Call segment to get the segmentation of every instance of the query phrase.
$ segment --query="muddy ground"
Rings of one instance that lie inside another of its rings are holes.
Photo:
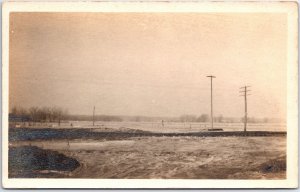
[[[95,140],[90,138],[66,140],[67,139],[47,140],[16,140],[10,142],[10,147],[31,146],[36,146],[42,149],[54,151],[76,160],[81,164],[74,171],[45,170],[35,170],[32,176],[45,177],[70,178],[117,178],[121,179],[128,178],[146,179],[150,178],[181,179],[284,179],[286,175],[286,139],[285,135],[252,137],[242,136],[225,136],[214,137],[182,136],[162,136],[158,137],[154,136],[130,137],[121,139],[115,138],[112,140],[103,138]],[[22,175],[15,175],[12,177],[22,177]]]

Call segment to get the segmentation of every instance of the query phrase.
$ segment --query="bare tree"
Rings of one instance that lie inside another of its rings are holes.
[[[29,108],[29,114],[32,121],[34,122],[38,121],[38,108],[36,107],[33,107]]]
[[[67,115],[67,111],[57,107],[53,107],[51,110],[52,118],[55,122],[56,120],[59,126],[60,126],[61,122],[61,120],[63,120]]]
[[[208,122],[210,118],[208,114],[203,114],[199,117],[198,117],[197,121],[200,122]]]
[[[12,109],[11,114],[16,115],[18,114],[18,109],[15,105]]]

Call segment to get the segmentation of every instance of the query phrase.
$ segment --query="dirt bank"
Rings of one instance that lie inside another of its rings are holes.
[[[65,173],[72,171],[77,168],[80,164],[77,160],[66,156],[62,154],[55,151],[49,150],[44,150],[35,146],[22,146],[18,147],[9,147],[9,177],[22,177],[26,178],[39,177],[60,177],[60,174]]]

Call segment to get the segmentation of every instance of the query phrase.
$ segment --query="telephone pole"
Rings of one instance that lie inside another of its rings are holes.
[[[244,132],[246,132],[247,126],[247,96],[251,95],[247,93],[251,90],[247,89],[251,86],[246,86],[239,88],[242,90],[238,91],[244,95],[239,95],[242,96],[244,97],[245,108],[244,121]]]
[[[93,125],[94,127],[95,117],[95,107],[94,105],[93,112]]]
[[[209,76],[205,76],[208,77],[211,79],[211,129],[213,129],[213,91],[212,93],[213,86],[212,82],[213,78],[217,78],[215,76],[211,75]]]

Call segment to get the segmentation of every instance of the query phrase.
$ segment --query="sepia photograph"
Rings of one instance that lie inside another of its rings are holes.
[[[278,3],[237,3],[234,9],[231,3],[104,3],[64,3],[26,3],[10,2],[3,5],[3,86],[2,139],[3,183],[9,187],[33,187],[38,178],[51,182],[47,186],[81,187],[77,184],[73,185],[69,181],[81,183],[83,187],[88,187],[89,181],[98,181],[100,187],[116,188],[128,186],[132,188],[165,187],[189,188],[214,187],[269,187],[298,187],[298,149],[298,83],[297,4],[292,2]],[[23,184],[17,182],[27,178]],[[124,183],[118,186],[114,181]],[[207,180],[211,181],[202,186]]]

